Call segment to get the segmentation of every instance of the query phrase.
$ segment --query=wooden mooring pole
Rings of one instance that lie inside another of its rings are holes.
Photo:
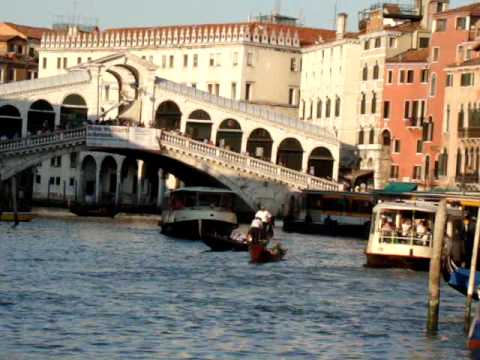
[[[441,259],[441,256],[445,231],[445,227],[447,219],[447,207],[446,200],[444,199],[440,201],[436,214],[434,227],[434,231],[432,255],[430,262],[429,275],[429,296],[428,303],[427,326],[427,333],[433,335],[437,333],[438,329],[438,323],[440,300]]]
[[[19,223],[18,216],[17,197],[17,181],[16,176],[12,176],[11,181],[11,189],[12,203],[14,215],[14,223],[13,227],[16,227]]]
[[[477,213],[477,217],[475,233],[474,242],[473,246],[470,270],[468,287],[466,303],[464,317],[464,329],[467,334],[470,328],[471,318],[471,309],[472,301],[473,297],[476,273],[477,264],[478,258],[478,251],[480,240],[480,207]]]

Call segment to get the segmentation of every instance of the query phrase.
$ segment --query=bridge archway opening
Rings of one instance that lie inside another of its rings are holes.
[[[293,170],[302,171],[303,149],[300,143],[297,139],[293,138],[287,138],[281,142],[278,149],[277,160],[277,164],[284,166]]]
[[[166,101],[161,103],[157,109],[156,114],[154,127],[160,129],[169,130],[167,131],[175,130],[179,130],[181,121],[182,114],[178,106],[175,102],[171,101]]]
[[[28,113],[27,124],[27,131],[31,134],[37,134],[46,131],[53,131],[55,127],[55,112],[51,104],[45,100],[41,99],[34,102],[31,106]]]
[[[158,166],[154,165],[154,161],[145,161],[144,163],[142,176],[143,180],[142,186],[140,189],[142,198],[141,200],[142,204],[149,205],[155,205],[157,199],[159,183],[158,170]]]
[[[203,110],[194,110],[189,116],[186,125],[186,134],[195,140],[200,141],[211,141],[212,122],[209,114]]]
[[[61,107],[60,116],[60,124],[62,128],[66,129],[82,127],[88,119],[88,108],[86,102],[83,97],[77,94],[69,94],[64,100]]]
[[[333,178],[334,159],[331,153],[327,148],[323,147],[316,147],[312,152],[309,158],[308,165],[309,173],[317,177],[326,178]]]
[[[117,164],[115,160],[112,156],[106,156],[101,164],[100,171],[100,182],[99,186],[100,194],[100,202],[109,204],[114,203],[115,199],[116,189],[118,179],[117,178]]]
[[[22,129],[22,118],[19,111],[15,106],[11,105],[5,105],[0,108],[0,139],[12,139],[17,137],[21,137]]]
[[[122,163],[121,176],[120,201],[122,204],[126,204],[131,205],[135,204],[137,200],[138,180],[138,164],[136,160],[128,156]]]
[[[90,154],[83,159],[81,169],[82,169],[81,178],[81,201],[88,203],[94,203],[95,201],[96,190],[97,186],[96,181],[96,173],[97,165],[95,160]]]
[[[234,119],[226,119],[220,124],[219,129],[217,133],[216,145],[238,153],[242,152],[241,151],[241,146],[243,134],[240,124]]]
[[[252,156],[256,158],[268,161],[271,161],[272,152],[273,140],[269,132],[262,128],[258,128],[253,131],[250,135],[247,142],[247,152]]]

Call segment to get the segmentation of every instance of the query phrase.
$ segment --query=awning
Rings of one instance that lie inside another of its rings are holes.
[[[382,190],[379,192],[386,193],[398,194],[401,193],[412,192],[417,190],[418,185],[415,183],[396,182],[394,183],[390,183]]]

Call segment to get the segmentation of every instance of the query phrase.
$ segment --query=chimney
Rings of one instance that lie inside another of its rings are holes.
[[[336,32],[336,36],[337,40],[339,40],[343,39],[346,32],[347,21],[348,15],[345,13],[339,13],[337,16]]]

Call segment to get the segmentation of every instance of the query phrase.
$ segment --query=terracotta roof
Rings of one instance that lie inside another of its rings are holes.
[[[435,14],[435,18],[443,15],[447,15],[455,13],[464,12],[480,12],[480,3],[477,2],[475,3],[447,10],[446,11]]]
[[[336,31],[332,30],[314,28],[300,27],[295,26],[278,24],[255,22],[245,22],[243,23],[203,24],[197,25],[183,25],[173,26],[151,27],[112,28],[108,29],[104,31],[108,33],[127,32],[127,31],[134,32],[140,32],[162,30],[169,30],[173,31],[177,30],[188,29],[192,30],[195,29],[220,29],[233,26],[249,26],[251,34],[257,27],[260,30],[275,31],[279,31],[283,30],[285,33],[289,31],[293,34],[298,31],[301,46],[306,46],[315,44],[320,36],[326,41],[336,37]]]
[[[0,41],[2,42],[6,42],[12,39],[17,38],[22,38],[16,35],[0,35]]]
[[[411,49],[404,52],[393,57],[387,59],[386,62],[389,63],[423,63],[428,62],[429,51],[428,47],[424,49]]]
[[[35,27],[16,24],[8,22],[4,22],[4,23],[17,31],[22,34],[26,37],[29,38],[41,40],[42,36],[45,32],[51,32],[52,30],[47,28]]]

